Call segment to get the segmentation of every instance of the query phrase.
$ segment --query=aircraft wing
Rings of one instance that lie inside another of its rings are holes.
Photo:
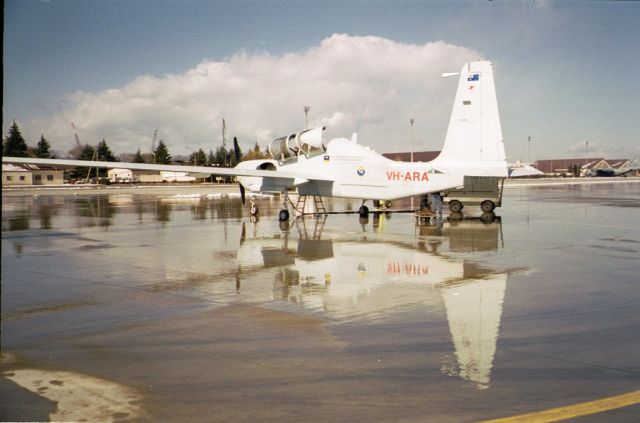
[[[298,185],[305,182],[312,181],[333,181],[333,179],[320,175],[277,170],[260,170],[198,166],[187,166],[121,162],[93,161],[44,158],[46,159],[18,157],[3,157],[1,162],[13,164],[29,164],[45,166],[55,166],[73,168],[77,167],[118,168],[134,170],[155,171],[163,171],[193,173],[226,176],[234,176],[257,177],[280,179],[290,179],[294,181],[291,185]]]
[[[511,165],[511,163],[508,167],[508,177],[511,178],[529,176],[541,176],[545,174],[539,170],[528,164],[517,164]]]

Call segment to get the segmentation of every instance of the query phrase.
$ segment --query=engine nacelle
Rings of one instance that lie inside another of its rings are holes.
[[[323,127],[306,130],[273,140],[269,145],[268,149],[273,159],[281,163],[297,158],[301,153],[308,157],[318,152],[324,152],[325,148],[322,138],[322,132],[327,128]]]
[[[250,160],[241,162],[236,165],[236,169],[260,170],[273,171],[277,171],[277,162],[273,160]],[[244,176],[238,176],[237,179],[240,184],[248,190],[254,192],[268,191],[268,187],[264,186],[264,177]],[[281,190],[272,190],[275,192],[279,192]]]
[[[312,148],[316,148],[324,150],[326,148],[323,144],[323,132],[327,127],[319,127],[308,130],[303,131],[298,134],[298,142],[303,150],[306,146]]]
[[[271,160],[247,160],[249,161],[244,161],[237,164],[236,168],[240,169],[261,170],[268,170],[273,171],[277,170],[277,166],[275,161]]]

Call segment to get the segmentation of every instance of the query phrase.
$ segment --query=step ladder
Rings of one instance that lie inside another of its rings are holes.
[[[311,196],[304,195],[298,196],[295,206],[292,202],[295,212],[297,216],[301,216],[306,214],[323,215],[327,215],[327,213],[323,200],[321,196],[312,196],[313,203],[308,203],[312,206],[313,210],[309,211],[307,209],[307,199]]]

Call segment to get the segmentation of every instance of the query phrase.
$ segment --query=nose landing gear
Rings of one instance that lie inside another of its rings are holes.
[[[369,214],[369,210],[368,208],[365,204],[365,200],[363,200],[363,202],[361,206],[358,211],[360,217],[363,218],[367,218]]]

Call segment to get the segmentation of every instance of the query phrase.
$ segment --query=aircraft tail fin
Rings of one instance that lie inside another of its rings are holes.
[[[497,176],[506,177],[508,173],[494,81],[492,63],[488,61],[467,62],[462,68],[443,150],[434,161],[433,165],[451,169],[457,169],[466,175],[473,176]],[[446,74],[442,76],[451,76],[456,74]]]

